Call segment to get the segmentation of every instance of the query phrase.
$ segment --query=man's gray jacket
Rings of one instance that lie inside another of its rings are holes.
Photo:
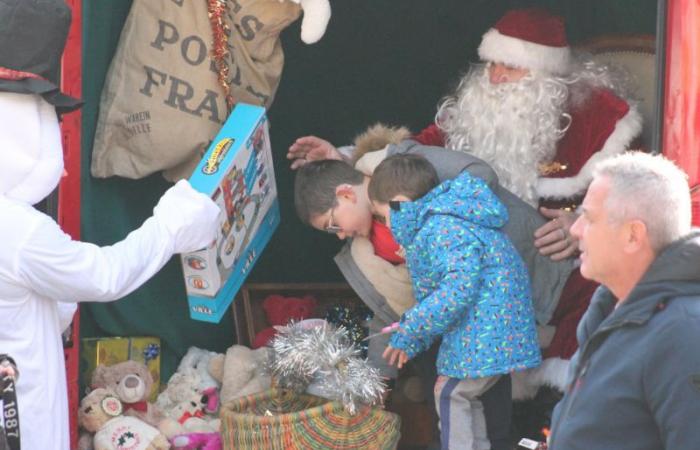
[[[453,178],[466,169],[471,175],[484,179],[508,209],[509,220],[502,230],[513,243],[528,269],[531,281],[533,301],[537,322],[541,324],[548,323],[558,303],[561,294],[570,274],[575,267],[573,258],[555,262],[548,257],[542,256],[534,245],[534,231],[547,222],[537,210],[504,188],[499,185],[497,175],[487,163],[472,155],[439,147],[422,145],[412,140],[406,140],[398,144],[390,144],[387,149],[387,156],[398,154],[417,154],[423,156],[434,166],[441,182]],[[364,302],[374,313],[374,319],[370,324],[370,333],[376,332],[386,325],[399,320],[399,316],[361,271],[351,255],[350,245],[348,242],[335,257],[335,262],[352,288]],[[395,371],[381,357],[390,336],[386,335],[373,339],[369,343],[370,350],[368,356],[373,365],[381,370],[384,376],[395,377]]]
[[[587,311],[578,327],[577,334],[580,346],[572,361],[567,392],[555,410],[550,439],[550,450],[589,450],[593,449],[636,450],[700,450],[700,230],[694,230],[690,235],[672,244],[661,252],[625,301],[615,310],[616,299],[608,289],[601,286],[596,292]]]

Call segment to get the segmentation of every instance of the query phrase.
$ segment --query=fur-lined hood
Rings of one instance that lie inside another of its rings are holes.
[[[397,144],[411,137],[411,133],[406,127],[393,127],[380,123],[376,123],[354,139],[355,150],[353,154],[352,164],[354,165],[361,157],[370,152],[384,149],[388,144]]]

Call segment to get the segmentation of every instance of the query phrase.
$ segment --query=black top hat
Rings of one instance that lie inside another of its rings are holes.
[[[0,91],[10,92],[39,94],[48,102],[54,105],[59,112],[68,112],[81,106],[81,101],[60,92],[60,62],[71,21],[71,12],[64,0],[1,0],[0,5]]]

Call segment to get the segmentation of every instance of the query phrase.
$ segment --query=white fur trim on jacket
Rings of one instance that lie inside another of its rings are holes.
[[[368,152],[363,155],[355,164],[355,168],[367,176],[371,176],[376,168],[387,156],[387,146],[380,150]]]
[[[478,50],[479,57],[483,60],[502,63],[513,66],[558,75],[562,75],[568,73],[570,69],[570,47],[555,47],[538,44],[502,34],[496,29],[492,28],[484,34]]]
[[[570,360],[566,360],[558,358],[547,358],[539,367],[520,372],[516,372],[512,374],[512,396],[513,400],[525,400],[534,398],[540,386],[550,386],[564,393],[570,364]]]
[[[542,177],[538,179],[537,190],[539,197],[544,198],[563,199],[572,197],[585,192],[592,178],[593,170],[598,163],[612,156],[626,151],[633,140],[641,133],[642,125],[642,117],[636,107],[631,106],[627,114],[618,121],[613,132],[608,138],[601,150],[592,155],[576,176],[565,178],[552,178]]]

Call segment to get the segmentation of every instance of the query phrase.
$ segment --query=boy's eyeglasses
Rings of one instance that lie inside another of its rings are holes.
[[[331,234],[336,234],[342,231],[342,227],[338,226],[339,225],[334,225],[334,213],[335,207],[333,207],[332,209],[331,207],[329,219],[327,226],[324,229],[325,232]]]

